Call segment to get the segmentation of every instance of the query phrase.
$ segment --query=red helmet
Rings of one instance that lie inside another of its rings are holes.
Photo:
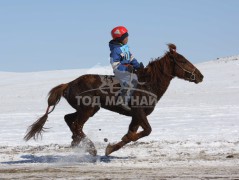
[[[123,36],[121,35],[125,35],[123,34],[128,33],[128,30],[123,26],[118,26],[114,28],[111,32],[111,33],[113,39],[120,38]]]

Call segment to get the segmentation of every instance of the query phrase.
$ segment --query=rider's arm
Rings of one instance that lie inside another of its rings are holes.
[[[139,62],[135,59],[131,53],[130,54],[130,64],[136,69],[140,68],[140,66]]]
[[[121,60],[122,58],[121,53],[122,53],[120,49],[116,48],[115,49],[111,51],[110,57],[110,61],[112,66],[114,70],[117,69],[121,71],[127,71],[127,67],[122,64],[121,65]]]

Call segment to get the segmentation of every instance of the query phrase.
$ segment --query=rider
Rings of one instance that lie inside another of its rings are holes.
[[[121,93],[120,95],[123,101],[122,101],[121,105],[125,110],[129,110],[131,109],[128,105],[132,91],[128,90],[132,87],[135,88],[137,85],[138,80],[137,76],[134,72],[135,69],[138,69],[143,67],[142,61],[140,64],[136,59],[135,59],[129,50],[129,46],[127,45],[128,41],[128,30],[123,26],[116,26],[111,32],[112,37],[113,39],[109,42],[110,52],[111,50],[110,57],[110,61],[116,78],[120,81],[121,89]]]

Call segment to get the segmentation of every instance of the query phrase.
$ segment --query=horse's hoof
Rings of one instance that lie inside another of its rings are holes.
[[[90,155],[95,156],[97,155],[97,150],[95,149],[89,149],[88,152]]]
[[[108,144],[107,148],[106,146],[105,155],[107,156],[113,152],[113,146],[110,144]]]
[[[97,155],[97,151],[94,144],[89,138],[86,137],[82,139],[82,142],[84,149],[85,147],[86,153],[87,151],[90,155],[95,156]]]
[[[71,147],[73,147],[73,148],[78,146],[79,144],[79,142],[72,141],[71,143]]]

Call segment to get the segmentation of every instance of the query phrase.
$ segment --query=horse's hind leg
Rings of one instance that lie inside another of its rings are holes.
[[[73,147],[75,143],[76,145],[76,142],[80,142],[80,140],[77,133],[76,133],[78,128],[77,127],[77,115],[78,113],[76,112],[74,113],[65,115],[64,120],[65,118],[65,121],[69,127],[72,133],[72,138],[73,140],[71,144],[72,144]]]
[[[95,114],[100,108],[98,107],[86,107],[83,109],[79,109],[76,113],[67,115],[65,117],[66,122],[70,128],[73,134],[72,139],[73,139],[72,144],[72,146],[77,146],[82,141],[85,145],[88,152],[93,155],[96,155],[96,150],[94,145],[92,141],[88,138],[86,136],[83,131],[83,127],[87,120]]]

